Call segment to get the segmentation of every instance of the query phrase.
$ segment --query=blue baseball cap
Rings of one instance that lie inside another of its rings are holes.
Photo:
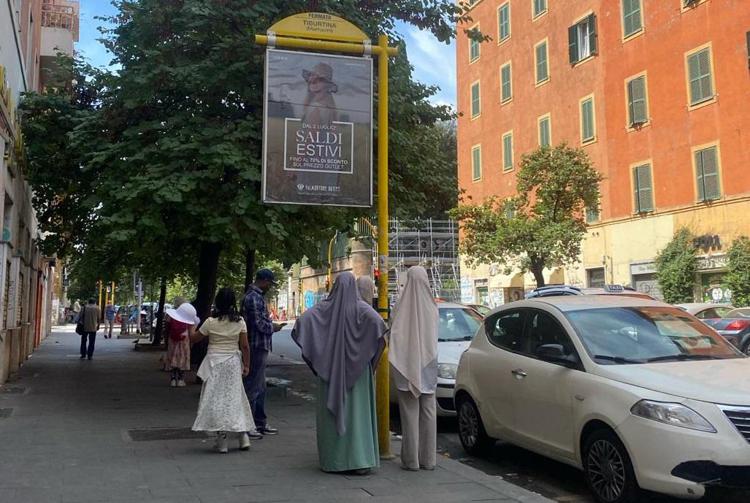
[[[256,273],[256,280],[265,280],[269,281],[273,285],[279,284],[276,282],[274,273],[270,269],[265,268],[259,269]]]

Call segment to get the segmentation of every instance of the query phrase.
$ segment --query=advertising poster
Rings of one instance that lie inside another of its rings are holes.
[[[372,207],[372,59],[366,58],[269,49],[266,55],[263,185],[263,203]]]

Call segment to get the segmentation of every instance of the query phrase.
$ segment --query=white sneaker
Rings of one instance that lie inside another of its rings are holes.
[[[223,454],[228,453],[228,447],[227,436],[226,432],[217,432],[217,442],[216,444],[218,452]]]
[[[185,387],[186,385],[185,381],[182,379],[181,379],[177,381],[177,387]]]
[[[251,444],[250,439],[247,433],[244,432],[240,434],[239,439],[239,448],[244,451],[250,449]]]
[[[170,382],[170,386],[173,387],[177,387],[177,381],[174,379],[173,378]]]

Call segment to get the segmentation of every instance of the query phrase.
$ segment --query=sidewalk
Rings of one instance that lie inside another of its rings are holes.
[[[200,393],[200,387],[169,388],[167,374],[158,371],[158,353],[132,351],[133,341],[97,338],[97,347],[93,361],[79,360],[79,338],[70,326],[54,333],[22,368],[19,379],[0,388],[0,502],[29,503],[91,503],[114,502],[160,503],[287,502],[468,502],[472,501],[543,502],[548,500],[440,455],[435,472],[407,472],[400,469],[397,461],[386,461],[373,475],[362,477],[326,474],[319,471],[317,461],[314,406],[304,390],[273,388],[268,397],[269,422],[280,429],[280,435],[253,442],[250,452],[236,451],[236,440],[232,439],[230,454],[222,455],[212,452],[213,439],[189,433]],[[270,373],[276,380],[305,371],[305,367],[275,360]],[[392,452],[400,452],[396,442]]]

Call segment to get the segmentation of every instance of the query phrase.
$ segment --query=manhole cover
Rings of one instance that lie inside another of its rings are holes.
[[[0,418],[9,418],[11,415],[13,411],[13,409],[11,408],[0,408]]]
[[[21,394],[25,393],[26,389],[27,388],[15,386],[5,386],[1,388],[0,387],[0,391],[1,393],[12,394]]]
[[[128,434],[131,440],[136,442],[145,441],[180,440],[191,439],[202,439],[207,438],[207,433],[194,431],[189,428],[150,428],[148,429],[134,429],[128,430]]]

